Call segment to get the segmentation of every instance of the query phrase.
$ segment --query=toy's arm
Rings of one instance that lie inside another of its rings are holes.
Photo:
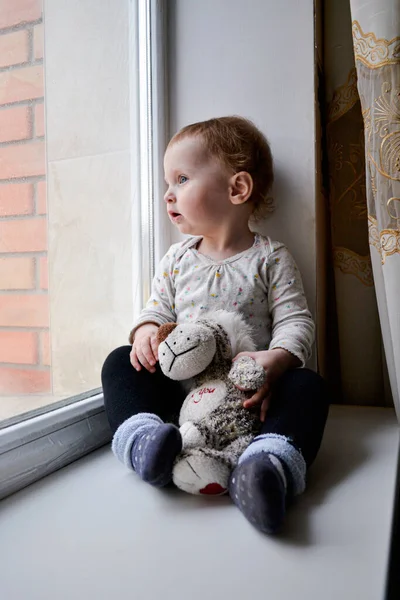
[[[182,438],[183,446],[183,450],[187,450],[197,448],[216,448],[221,440],[221,436],[207,426],[204,421],[197,423],[190,421],[185,421],[180,427],[180,431]]]
[[[182,424],[180,428],[180,432],[182,437],[183,446],[183,450],[191,449],[197,447],[203,447],[207,444],[205,438],[199,428],[191,421],[187,421]]]
[[[260,388],[264,384],[266,376],[265,370],[259,365],[258,365],[254,359],[248,356],[243,356],[234,362],[228,375],[228,378],[237,386],[244,390],[255,390]]]

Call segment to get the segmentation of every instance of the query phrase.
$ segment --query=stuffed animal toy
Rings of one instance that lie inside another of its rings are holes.
[[[193,322],[180,324],[168,323],[161,326],[158,331],[159,348],[158,353],[161,370],[171,379],[180,381],[189,380],[190,390],[182,406],[179,417],[179,424],[183,442],[183,448],[173,467],[173,481],[178,488],[193,494],[222,494],[227,491],[229,477],[240,456],[260,429],[259,408],[247,409],[243,407],[244,400],[252,395],[252,391],[261,387],[264,382],[266,373],[251,357],[242,357],[232,363],[233,358],[240,352],[256,350],[251,334],[251,328],[239,313],[219,310]]]

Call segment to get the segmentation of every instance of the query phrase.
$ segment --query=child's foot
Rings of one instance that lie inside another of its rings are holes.
[[[165,424],[158,416],[147,413],[140,413],[124,422],[118,429],[113,438],[112,447],[114,454],[129,467],[134,469],[143,480],[157,487],[164,487],[172,481],[172,470],[174,462],[182,448],[182,439],[179,429],[171,424]]]
[[[249,521],[262,532],[272,534],[277,532],[282,526],[285,514],[286,494],[286,479],[281,460],[270,454],[262,452],[248,458],[236,467],[231,476],[229,486],[229,493],[234,502]]]

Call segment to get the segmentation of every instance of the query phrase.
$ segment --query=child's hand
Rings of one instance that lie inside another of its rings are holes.
[[[149,372],[154,373],[156,370],[154,366],[158,360],[158,348],[157,335],[158,325],[151,323],[145,323],[136,330],[130,355],[131,363],[136,370],[140,371],[143,365]]]
[[[257,364],[261,365],[267,374],[265,383],[254,395],[246,400],[243,405],[247,409],[261,403],[261,410],[260,417],[262,422],[264,422],[271,398],[272,386],[286,370],[300,366],[300,361],[293,355],[284,349],[276,348],[278,349],[255,352],[241,352],[232,360],[235,361],[242,356],[249,356],[255,360]]]

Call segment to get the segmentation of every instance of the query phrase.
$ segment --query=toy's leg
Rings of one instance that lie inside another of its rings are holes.
[[[302,493],[305,488],[306,470],[313,462],[320,446],[327,417],[330,400],[330,392],[324,380],[317,374],[307,369],[296,369],[286,373],[276,384],[267,417],[263,425],[261,433],[248,447],[239,459],[239,463],[232,475],[229,488],[232,499],[250,522],[263,532],[274,533],[280,529],[283,524],[287,498]]]
[[[223,458],[223,452],[214,451],[207,453],[196,449],[184,453],[175,464],[173,468],[173,481],[176,486],[187,493],[205,495],[220,495],[225,494],[228,490],[228,484],[231,468]]]
[[[228,483],[230,472],[230,467],[217,458],[203,455],[194,451],[178,460],[173,469],[173,483],[180,489],[188,493],[200,495],[224,495],[228,490]]]
[[[237,464],[238,459],[251,440],[251,436],[244,436],[233,441],[222,450],[207,448],[191,447],[190,442],[195,440],[198,435],[202,441],[201,432],[194,433],[196,427],[193,423],[188,425],[186,433],[183,425],[181,431],[183,439],[183,453],[174,466],[173,471],[173,481],[177,487],[189,493],[207,495],[222,495],[228,491],[229,479],[233,466]]]
[[[131,346],[124,346],[113,351],[106,360],[102,372],[102,380],[106,413],[114,435],[112,448],[117,458],[127,466],[134,469],[144,480],[156,486],[165,486],[171,481],[173,464],[182,447],[181,435],[176,427],[163,421],[178,413],[185,396],[184,391],[178,383],[165,377],[157,364],[155,373],[150,373],[144,369],[138,373],[132,366],[129,357]]]

